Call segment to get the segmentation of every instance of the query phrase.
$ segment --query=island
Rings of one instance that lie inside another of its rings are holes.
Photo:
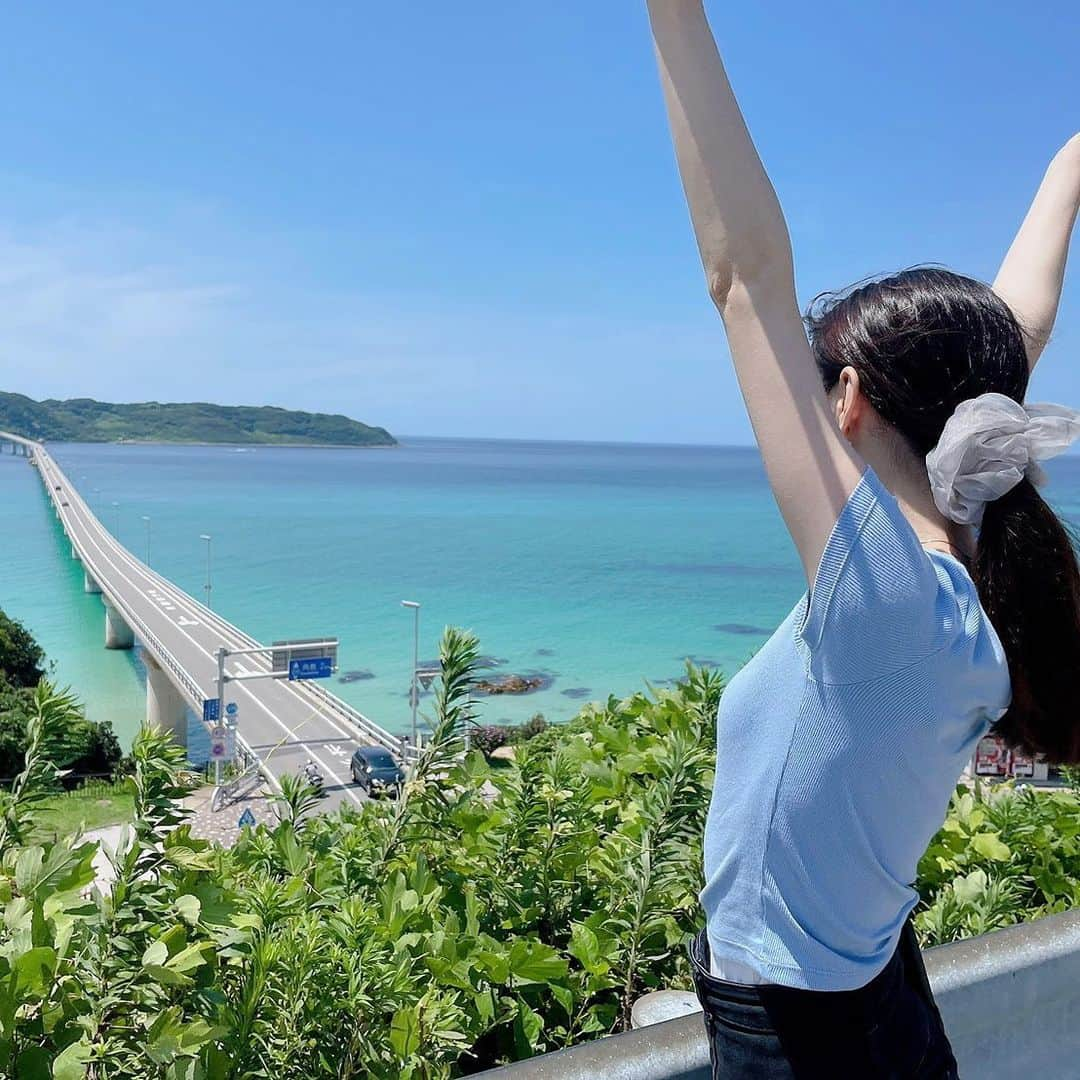
[[[343,415],[312,413],[269,406],[232,406],[203,403],[163,403],[153,402],[118,404],[82,399],[36,401],[23,395],[0,391],[0,428],[39,441],[86,442],[143,442],[166,443],[312,445],[355,447],[396,446],[396,441],[386,429],[362,423]]]

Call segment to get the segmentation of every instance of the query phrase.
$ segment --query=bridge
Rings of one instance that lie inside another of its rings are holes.
[[[236,736],[240,752],[256,761],[272,785],[282,775],[299,771],[310,757],[322,770],[329,807],[345,803],[360,804],[364,797],[350,777],[351,754],[361,745],[381,745],[397,755],[402,753],[402,741],[314,682],[269,678],[272,657],[258,642],[136,558],[99,521],[42,443],[0,430],[0,450],[7,445],[34,465],[71,546],[71,556],[81,562],[86,592],[101,595],[104,611],[104,647],[127,650],[138,644],[146,671],[147,720],[172,732],[176,739],[186,745],[189,709],[202,721],[204,701],[218,697],[219,649],[245,654],[227,661],[226,697],[237,704],[239,720]]]

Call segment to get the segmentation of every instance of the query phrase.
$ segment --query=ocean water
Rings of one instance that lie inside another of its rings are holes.
[[[211,534],[213,607],[260,640],[337,635],[342,642],[333,690],[391,731],[407,731],[414,617],[399,601],[421,602],[421,662],[433,661],[444,625],[466,626],[478,634],[483,652],[499,662],[492,672],[542,676],[544,687],[526,695],[480,698],[483,720],[521,722],[539,711],[553,721],[571,718],[585,700],[625,694],[678,677],[685,657],[732,672],[747,660],[789,611],[805,585],[754,449],[409,438],[393,449],[252,448],[53,444],[50,450],[104,523],[135,553],[200,599],[206,580],[206,546],[199,534]],[[54,663],[56,679],[75,688],[94,719],[110,719],[124,743],[135,733],[145,707],[138,655],[104,650],[101,600],[82,592],[82,576],[33,472],[21,457],[0,456],[0,510],[6,549],[0,564],[0,606],[32,629]],[[1050,496],[1069,517],[1080,518],[1080,458],[1062,458],[1052,466]]]

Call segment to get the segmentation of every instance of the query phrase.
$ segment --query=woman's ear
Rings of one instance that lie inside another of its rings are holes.
[[[859,374],[853,366],[845,366],[841,373],[838,382],[838,395],[836,401],[836,421],[841,432],[850,442],[856,437],[865,409],[865,398],[862,393]]]

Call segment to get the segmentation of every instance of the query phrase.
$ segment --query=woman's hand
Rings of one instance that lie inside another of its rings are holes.
[[[1080,133],[1072,137],[1053,158],[1033,202],[1003,262],[993,285],[994,290],[1011,308],[1023,328],[1030,367],[1034,367],[1051,335],[1056,318],[1063,284],[1071,237],[1080,207]]]

